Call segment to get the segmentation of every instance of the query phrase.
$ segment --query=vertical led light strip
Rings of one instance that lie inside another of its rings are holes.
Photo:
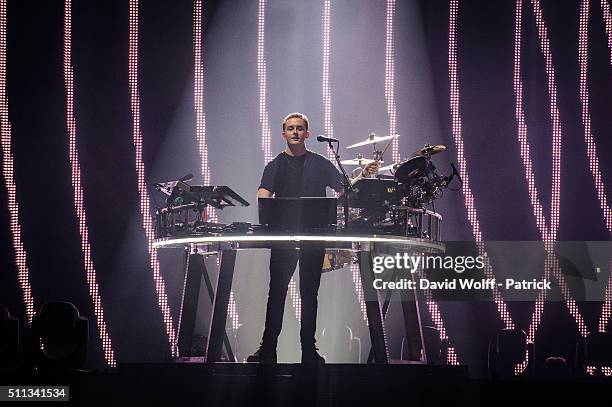
[[[607,202],[605,187],[601,175],[596,147],[591,130],[591,122],[589,104],[588,73],[588,24],[589,6],[588,1],[583,0],[580,13],[578,58],[580,66],[580,97],[582,105],[582,117],[584,128],[584,137],[587,148],[587,153],[589,161],[589,166],[594,179],[595,186],[608,232],[612,232],[612,212]]]
[[[2,171],[8,199],[8,206],[12,243],[15,254],[19,285],[22,291],[28,325],[31,324],[34,313],[34,300],[30,285],[26,251],[21,238],[22,233],[19,221],[19,207],[16,195],[16,186],[14,178],[14,162],[11,144],[11,127],[9,119],[8,99],[6,89],[7,63],[6,59],[7,47],[6,12],[7,0],[0,0],[0,136],[3,156],[2,165]]]
[[[470,178],[467,169],[467,162],[464,153],[464,144],[462,136],[462,119],[460,111],[460,96],[458,76],[457,51],[457,32],[458,0],[451,0],[449,14],[449,49],[448,58],[450,93],[450,104],[453,139],[456,145],[459,170],[463,183],[462,190],[464,197],[468,220],[471,225],[473,235],[480,253],[484,255],[484,246],[482,242],[482,234],[475,205],[475,200],[470,185]],[[505,303],[499,292],[495,287],[493,294],[496,307],[505,328],[514,328],[514,323]],[[441,319],[439,324],[443,327],[439,310],[428,303],[433,320]],[[485,255],[485,273],[488,279],[493,277],[493,271],[488,258]]]
[[[450,342],[441,313],[436,302],[433,299],[432,293],[430,289],[425,289],[423,292],[427,306],[431,316],[432,321],[435,327],[439,332],[440,339],[444,341]],[[447,350],[447,358],[446,363],[453,365],[458,365],[459,363],[455,348],[450,345]],[[419,279],[425,278],[422,265],[417,267],[416,276]],[[425,254],[422,252],[421,256]]]
[[[594,179],[595,186],[598,196],[608,232],[612,234],[612,214],[610,208],[607,203],[607,198],[599,167],[599,162],[595,143],[591,131],[591,121],[589,105],[588,69],[588,36],[589,4],[588,0],[583,0],[581,6],[580,12],[579,27],[578,56],[580,68],[580,96],[582,107],[582,117],[584,128],[584,137],[587,148],[587,154],[589,161],[589,166]],[[612,274],[608,280],[597,329],[601,332],[605,332],[612,313]],[[610,18],[610,8],[606,1],[602,0],[602,11],[608,35],[608,39],[611,40],[610,33],[610,25],[612,22]],[[609,367],[603,371],[607,375],[612,374],[611,369]],[[609,42],[611,53],[612,59],[612,43]],[[608,266],[612,268],[612,263]],[[592,366],[589,371],[593,370]]]
[[[537,225],[545,245],[546,253],[544,276],[548,277],[551,272],[555,276],[565,300],[568,310],[575,320],[581,335],[585,336],[587,332],[586,326],[574,300],[570,297],[570,293],[553,253],[554,242],[556,241],[559,221],[560,183],[562,132],[557,104],[557,90],[554,69],[547,30],[542,15],[542,11],[538,0],[531,1],[536,22],[541,51],[544,57],[550,103],[550,113],[552,125],[552,161],[553,165],[552,178],[550,223],[547,228],[533,173],[523,107],[523,87],[520,73],[521,61],[521,38],[522,0],[516,0],[514,66],[514,87],[516,104],[515,109],[518,127],[518,139],[520,146],[521,156],[525,169],[525,176],[532,206]],[[541,320],[546,293],[542,291],[538,297],[528,332],[528,341],[533,342]]]
[[[130,0],[129,5],[129,83],[133,130],[133,141],[135,149],[135,158],[140,205],[140,209],[143,220],[143,224],[147,239],[148,250],[150,255],[150,264],[158,298],[158,304],[160,308],[169,341],[170,351],[173,357],[178,356],[176,336],[168,302],[164,281],[160,273],[157,251],[152,245],[154,237],[152,223],[152,218],[150,214],[150,204],[145,179],[145,168],[142,157],[142,137],[140,125],[140,101],[138,85],[138,36],[139,0]]]
[[[387,0],[386,15],[386,32],[385,55],[385,97],[387,104],[387,108],[389,123],[389,135],[397,135],[397,113],[395,95],[395,72],[393,20],[395,12],[395,0]],[[392,149],[392,162],[400,162],[399,145],[399,141],[397,138],[393,140]]]
[[[322,94],[324,110],[324,136],[334,138],[334,132],[332,118],[332,111],[331,94],[329,82],[329,64],[330,42],[331,0],[323,0],[322,25]],[[331,149],[327,145],[327,157],[335,164],[335,158]]]
[[[261,145],[264,156],[265,164],[273,159],[271,148],[271,136],[269,122],[269,117],[267,107],[267,66],[265,56],[265,16],[266,0],[259,0],[258,7],[258,29],[257,52],[257,73],[259,89],[259,117],[261,129]]]
[[[607,0],[601,0],[601,5],[604,22],[608,40],[608,45],[610,52],[610,63],[612,66],[612,14],[611,10],[610,5]]]
[[[111,340],[108,334],[104,317],[104,312],[98,286],[95,267],[91,255],[91,249],[86,213],[84,206],[84,196],[81,181],[81,174],[76,137],[76,120],[74,116],[74,74],[72,63],[71,24],[72,20],[71,7],[71,0],[65,0],[64,19],[64,75],[66,95],[66,121],[69,140],[69,155],[71,167],[71,176],[74,193],[74,206],[78,218],[84,264],[90,296],[93,302],[97,325],[107,365],[115,368],[116,364]]]
[[[206,120],[204,104],[204,67],[202,54],[203,50],[202,39],[202,0],[194,0],[193,41],[195,79],[194,84],[194,107],[196,118],[196,138],[201,159],[201,174],[204,185],[211,185],[211,175],[206,137]],[[228,308],[228,312],[233,330],[240,326],[238,315],[236,310],[235,297],[231,290]],[[206,219],[212,222],[217,222],[218,218],[217,213],[212,206],[207,206],[206,211]],[[217,270],[219,270],[219,262],[217,257]]]
[[[483,238],[475,205],[475,200],[470,185],[470,178],[467,169],[467,162],[464,153],[464,144],[462,136],[462,119],[460,111],[460,97],[458,77],[457,52],[457,32],[458,0],[452,0],[450,4],[449,39],[449,59],[450,107],[452,119],[452,129],[453,137],[457,150],[457,155],[459,166],[459,171],[463,182],[462,191],[464,196],[467,215],[469,221],[471,225],[474,238],[478,243],[479,253],[484,254],[484,248],[481,242]],[[498,290],[494,288],[494,299],[497,309],[506,328],[513,329],[514,325],[510,314],[505,303],[502,299]],[[493,278],[493,271],[487,257],[485,255],[485,272],[488,278]]]
[[[515,13],[515,29],[514,64],[513,82],[515,97],[515,112],[518,128],[518,135],[522,160],[525,167],[525,174],[528,184],[529,195],[536,219],[537,226],[543,236],[547,235],[543,211],[538,199],[534,194],[537,194],[534,181],[532,170],[528,143],[526,142],[527,130],[524,118],[522,99],[523,90],[520,72],[521,62],[521,33],[522,11],[522,0],[516,0]],[[544,306],[545,297],[540,292],[536,301],[534,312],[530,323],[527,341],[533,341],[536,329],[539,325]],[[517,372],[524,370],[528,362],[526,359],[525,362],[517,366]],[[544,276],[548,278],[548,271],[547,264],[545,261],[545,267]]]
[[[599,323],[599,331],[605,331],[607,326],[610,322],[610,319],[612,315],[612,275],[611,279],[608,283],[604,304],[602,306],[602,311]],[[601,5],[604,22],[608,40],[608,45],[610,53],[610,63],[612,67],[612,14],[610,6],[607,0],[601,0]],[[607,368],[606,374],[608,375],[612,374],[612,370]],[[612,262],[610,266],[612,269]]]

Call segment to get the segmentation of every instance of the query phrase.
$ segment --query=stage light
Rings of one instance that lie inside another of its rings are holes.
[[[612,335],[608,332],[590,332],[584,340],[584,356],[583,354],[584,365],[593,367],[591,370],[592,374],[597,375],[609,375],[608,371],[612,365]]]
[[[86,360],[88,342],[88,319],[80,316],[78,309],[72,304],[68,302],[49,302],[44,304],[33,319],[31,335],[31,351],[34,356],[35,366],[42,370],[69,369],[80,369]]]
[[[81,181],[81,172],[76,137],[76,119],[74,115],[74,73],[72,63],[72,43],[71,39],[72,25],[71,0],[65,0],[64,17],[64,77],[66,93],[66,121],[69,140],[69,156],[71,167],[71,178],[74,195],[74,207],[78,219],[84,265],[90,296],[92,301],[98,329],[106,363],[114,368],[116,364],[111,340],[108,334],[104,317],[104,312],[97,282],[96,271],[91,254],[91,245],[89,239],[89,233],[85,208],[83,187]]]
[[[571,374],[570,370],[565,359],[566,358],[553,356],[546,358],[543,369],[542,374],[542,378],[553,379],[566,378],[570,376]]]
[[[19,350],[19,323],[18,319],[11,316],[9,310],[4,305],[0,304],[0,368],[5,369],[13,369],[17,367],[17,362]]]
[[[14,159],[12,149],[12,133],[9,118],[9,105],[6,90],[6,84],[7,64],[6,60],[7,44],[6,15],[7,0],[0,0],[0,141],[2,148],[2,172],[7,193],[11,235],[18,275],[18,280],[22,293],[28,325],[30,324],[34,315],[34,300],[29,279],[29,271],[27,263],[27,254],[22,239],[22,232],[19,217],[19,206],[17,199],[16,184],[14,178]]]
[[[502,329],[495,339],[489,342],[488,368],[490,373],[495,376],[504,377],[511,377],[515,375],[516,371],[516,366],[526,363],[528,351],[527,335],[523,330],[517,329]]]
[[[129,84],[133,131],[133,141],[135,149],[135,157],[137,176],[137,182],[140,201],[140,209],[146,236],[152,274],[158,298],[158,304],[161,311],[169,342],[170,354],[174,357],[178,357],[178,350],[176,334],[168,303],[164,280],[160,273],[157,251],[153,245],[154,235],[147,185],[145,179],[145,168],[142,157],[142,147],[143,142],[140,125],[140,97],[138,83],[138,44],[139,0],[129,0],[129,49],[128,60]]]

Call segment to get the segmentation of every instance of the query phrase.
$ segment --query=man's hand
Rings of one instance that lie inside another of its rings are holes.
[[[380,161],[377,160],[373,162],[366,165],[362,172],[363,177],[367,177],[371,175],[375,175],[377,174],[380,167]]]
[[[257,192],[257,197],[260,198],[267,198],[272,197],[272,192],[264,188],[259,188]]]

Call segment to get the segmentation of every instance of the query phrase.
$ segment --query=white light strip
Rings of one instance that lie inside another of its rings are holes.
[[[332,119],[332,109],[331,94],[329,82],[329,64],[330,42],[331,0],[323,0],[322,25],[322,94],[324,110],[324,136],[334,138],[334,131]],[[328,144],[327,149],[327,156],[336,166],[335,158],[333,153]]]
[[[150,205],[145,178],[145,168],[142,157],[142,137],[140,125],[140,101],[138,85],[138,25],[139,21],[138,0],[129,0],[129,83],[133,130],[133,141],[135,149],[135,156],[139,197],[140,197],[140,209],[143,220],[143,224],[147,239],[151,269],[158,299],[158,304],[162,313],[163,321],[169,341],[170,351],[173,358],[178,355],[177,339],[169,307],[164,281],[160,273],[157,252],[153,244],[154,235],[150,210]]]
[[[204,105],[204,66],[202,56],[202,0],[194,0],[193,40],[194,62],[195,66],[194,95],[194,105],[196,120],[196,138],[201,159],[201,174],[204,185],[211,185],[211,176],[206,137],[206,119]],[[206,209],[207,221],[217,222],[217,214],[213,207],[209,206]]]
[[[294,309],[297,321],[301,321],[301,299],[298,284],[295,278],[295,275],[293,275],[289,283],[288,290],[291,302]]]
[[[601,5],[604,22],[608,40],[608,45],[610,52],[610,63],[612,66],[612,14],[611,10],[610,5],[607,0],[601,0]]]
[[[201,172],[204,185],[211,185],[211,175],[208,151],[206,139],[206,120],[204,104],[204,74],[202,30],[202,0],[194,0],[193,31],[193,45],[195,70],[194,91],[194,107],[196,118],[196,138],[200,154],[201,162]],[[236,329],[240,326],[236,310],[235,297],[231,291],[228,307],[228,311],[232,325]],[[218,218],[217,213],[211,205],[206,207],[206,220],[217,223]]]
[[[233,242],[239,243],[242,242],[310,242],[369,243],[396,243],[404,248],[417,247],[420,249],[424,248],[428,248],[436,250],[444,250],[444,245],[427,241],[398,237],[366,236],[344,236],[322,235],[238,235],[234,236],[230,235],[225,236],[211,236],[156,239],[152,244],[153,248],[170,247],[175,247],[180,245]]]
[[[258,29],[257,52],[257,73],[259,92],[259,116],[261,128],[261,144],[264,157],[265,163],[271,161],[273,157],[271,149],[271,136],[269,122],[269,117],[267,107],[267,68],[265,56],[265,12],[266,0],[259,0],[258,5]]]
[[[397,135],[397,113],[395,95],[395,70],[393,22],[395,11],[395,0],[387,0],[386,17],[385,69],[385,97],[387,104],[387,108],[389,123],[389,135]],[[400,162],[399,145],[399,141],[396,137],[392,144],[392,162]]]
[[[351,263],[350,267],[352,278],[354,285],[357,297],[357,301],[360,307],[361,313],[362,311],[363,318],[367,325],[369,324],[367,316],[367,312],[363,289],[360,272],[359,265],[355,263]]]
[[[104,317],[104,312],[98,286],[95,267],[91,255],[91,247],[84,203],[84,195],[81,180],[81,174],[78,151],[76,143],[76,120],[74,114],[74,73],[72,65],[71,22],[72,24],[71,4],[72,0],[65,0],[64,19],[64,75],[66,95],[66,121],[69,140],[69,155],[71,167],[71,177],[74,194],[74,206],[78,218],[84,264],[90,296],[93,302],[97,325],[107,365],[115,368],[116,364],[111,340],[108,334]]]
[[[7,0],[0,0],[0,134],[3,158],[2,163],[2,172],[7,193],[11,235],[18,275],[18,281],[22,292],[27,322],[30,326],[34,313],[34,302],[29,279],[29,272],[27,264],[27,254],[22,241],[22,232],[19,220],[19,206],[16,195],[16,186],[14,178],[14,161],[11,144],[11,126],[9,118],[8,98],[6,92],[6,84],[7,64],[6,60],[7,38],[6,22],[7,18],[6,7]]]

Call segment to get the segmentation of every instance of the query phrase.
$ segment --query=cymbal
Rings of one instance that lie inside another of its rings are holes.
[[[379,172],[381,172],[389,170],[395,170],[400,163],[395,163],[384,167],[379,168]]]
[[[425,175],[428,170],[428,164],[430,161],[428,157],[418,155],[402,162],[394,165],[395,177],[399,182],[404,183],[409,183],[413,180]]]
[[[376,133],[370,133],[367,140],[353,144],[347,147],[347,149],[349,149],[363,146],[376,143],[383,141],[389,140],[393,138],[393,135],[383,136],[378,136],[374,134]],[[399,135],[396,136],[399,137]]]
[[[340,164],[347,165],[358,165],[358,166],[370,164],[376,160],[371,159],[361,158],[357,158],[353,159],[342,160]]]
[[[423,148],[414,152],[411,156],[411,157],[422,156],[430,156],[444,151],[448,148],[444,145],[432,145],[426,144]]]

